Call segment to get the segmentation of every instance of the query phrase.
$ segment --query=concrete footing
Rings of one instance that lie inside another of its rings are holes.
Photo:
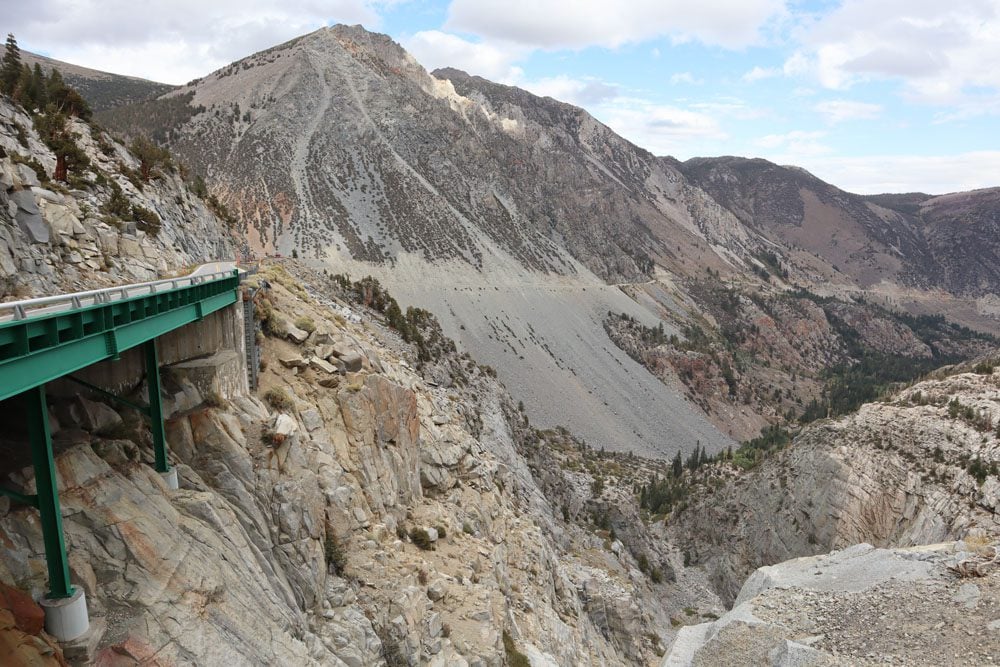
[[[60,641],[71,641],[84,635],[89,630],[89,618],[85,594],[81,587],[77,587],[73,596],[66,598],[42,598],[39,602],[45,613],[45,631]]]
[[[160,473],[160,474],[164,481],[171,490],[175,490],[179,489],[179,481],[176,467],[171,467],[169,471]]]
[[[60,642],[64,658],[69,665],[74,666],[92,665],[99,645],[107,630],[107,621],[101,617],[97,617],[91,620],[89,630],[82,636],[72,641]]]

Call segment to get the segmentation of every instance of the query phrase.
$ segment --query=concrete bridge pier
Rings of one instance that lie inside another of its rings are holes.
[[[36,495],[25,498],[39,509],[49,577],[49,590],[39,603],[45,613],[45,630],[59,641],[70,641],[85,635],[90,627],[86,598],[83,589],[74,587],[70,582],[69,567],[63,534],[57,483],[57,472],[53,454],[44,384],[23,393],[36,485]]]

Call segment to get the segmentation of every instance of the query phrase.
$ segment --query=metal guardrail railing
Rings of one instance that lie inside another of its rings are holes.
[[[233,277],[233,269],[201,275],[195,274],[180,277],[81,292],[0,303],[0,322],[25,320],[33,315],[49,314],[70,311],[89,306],[101,305],[135,297],[187,286],[199,285],[219,279]]]

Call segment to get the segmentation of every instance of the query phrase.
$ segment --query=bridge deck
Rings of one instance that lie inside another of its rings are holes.
[[[0,401],[95,363],[117,357],[121,351],[134,347],[236,302],[239,277],[234,270],[191,279],[188,285],[175,286],[180,280],[160,281],[140,285],[64,296],[63,301],[72,304],[74,299],[82,305],[66,309],[48,299],[16,304],[0,304],[0,309],[22,313],[24,317],[0,322]],[[33,303],[43,306],[37,313],[24,308]],[[129,297],[129,293],[139,288],[147,293]],[[94,300],[93,305],[83,306],[82,299]]]

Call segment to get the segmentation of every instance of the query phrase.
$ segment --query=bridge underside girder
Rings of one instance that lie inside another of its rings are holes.
[[[186,287],[74,310],[7,322],[0,324],[0,401],[101,361],[118,358],[121,352],[146,342],[236,302],[239,280],[235,274],[231,277]]]

